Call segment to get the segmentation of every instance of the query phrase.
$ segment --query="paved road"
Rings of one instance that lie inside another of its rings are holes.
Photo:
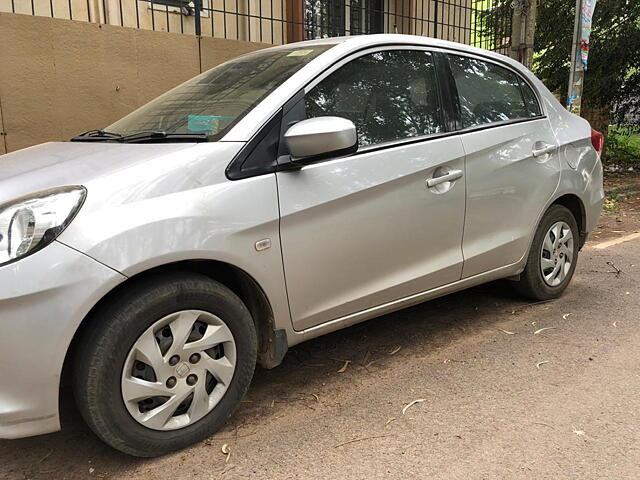
[[[578,271],[570,290],[558,301],[530,305],[513,295],[505,283],[494,283],[407,309],[295,347],[279,369],[258,372],[248,396],[230,426],[207,442],[161,459],[141,460],[126,457],[100,444],[71,411],[64,432],[36,438],[0,442],[0,478],[69,479],[99,478],[122,479],[344,478],[543,479],[637,479],[640,475],[640,237],[599,251],[592,242],[581,254]],[[219,448],[226,443],[231,448],[227,463]],[[606,262],[613,262],[623,273],[617,276]],[[403,415],[403,408],[415,400],[424,400],[409,407]],[[337,373],[348,359],[346,371]]]

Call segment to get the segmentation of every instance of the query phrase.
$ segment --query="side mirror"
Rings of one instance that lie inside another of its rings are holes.
[[[296,123],[287,130],[284,136],[293,162],[308,163],[330,156],[346,155],[357,151],[358,144],[355,125],[352,121],[341,117],[327,116],[308,119]]]

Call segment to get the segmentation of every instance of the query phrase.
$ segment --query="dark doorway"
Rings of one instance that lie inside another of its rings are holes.
[[[304,33],[305,39],[361,34],[383,33],[383,0],[304,0]]]

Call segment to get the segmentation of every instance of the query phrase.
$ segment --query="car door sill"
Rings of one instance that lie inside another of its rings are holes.
[[[303,341],[341,329],[351,325],[417,304],[432,299],[452,293],[484,283],[518,274],[522,269],[522,261],[501,267],[436,288],[414,294],[332,320],[298,332],[302,336],[298,341]]]

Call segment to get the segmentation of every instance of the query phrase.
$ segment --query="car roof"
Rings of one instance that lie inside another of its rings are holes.
[[[273,49],[288,49],[292,48],[316,45],[336,45],[341,44],[349,50],[379,45],[392,44],[420,45],[459,51],[474,54],[491,58],[504,62],[506,61],[520,70],[523,68],[523,65],[508,57],[498,53],[461,43],[429,37],[417,35],[399,34],[367,34],[365,35],[355,35],[336,37],[331,37],[321,38],[286,44],[270,48]]]

